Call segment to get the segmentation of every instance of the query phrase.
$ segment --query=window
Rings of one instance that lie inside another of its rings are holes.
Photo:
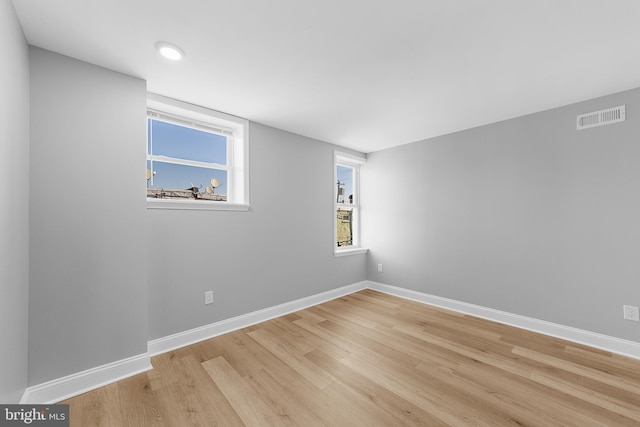
[[[360,208],[359,205],[359,169],[361,164],[364,163],[364,159],[343,153],[335,152],[335,159],[334,175],[335,215],[334,221],[335,227],[335,255],[343,255],[366,252],[366,249],[360,248],[359,229]]]
[[[148,207],[171,209],[248,210],[248,121],[182,102],[150,94],[148,98],[147,123],[147,154],[146,161],[147,197]]]

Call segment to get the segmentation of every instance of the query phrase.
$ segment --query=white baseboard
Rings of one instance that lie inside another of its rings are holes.
[[[149,356],[147,353],[118,361],[70,375],[34,386],[28,387],[23,394],[20,404],[52,404],[123,379],[152,369]]]
[[[148,342],[148,353],[153,356],[205,340],[281,316],[315,305],[353,293],[367,288],[367,281],[357,283],[296,300],[224,320],[154,340]]]
[[[182,347],[277,317],[353,293],[366,288],[366,282],[360,282],[275,306],[193,329],[148,342],[148,353],[115,362],[80,372],[44,383],[29,387],[25,391],[20,401],[21,404],[48,404],[55,403],[152,369],[150,361],[151,356]]]
[[[403,298],[443,308],[531,331],[596,348],[640,360],[640,343],[626,340],[536,319],[497,310],[410,290],[371,281],[366,281],[367,288]]]
[[[49,404],[61,401],[151,369],[150,357],[278,317],[365,289],[371,289],[399,297],[447,309],[570,341],[637,359],[640,359],[640,343],[621,339],[484,307],[371,281],[364,281],[350,285],[217,322],[165,337],[149,341],[147,353],[91,369],[27,388],[20,401],[21,404]]]

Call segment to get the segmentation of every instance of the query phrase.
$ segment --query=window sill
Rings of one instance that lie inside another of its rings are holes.
[[[351,255],[364,254],[368,252],[368,248],[349,248],[351,249],[346,249],[334,250],[334,256],[337,257],[347,256]]]
[[[248,211],[251,206],[248,204],[237,204],[225,202],[199,201],[182,201],[162,199],[147,199],[147,209],[185,210],[197,210],[220,211]]]

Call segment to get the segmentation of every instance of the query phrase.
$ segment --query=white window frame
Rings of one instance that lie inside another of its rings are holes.
[[[227,201],[191,200],[161,199],[147,198],[147,209],[211,210],[248,211],[250,207],[249,196],[249,124],[247,120],[209,109],[162,96],[149,93],[147,97],[147,117],[155,118],[180,125],[200,128],[227,136],[228,140],[227,155],[227,165],[204,164],[194,161],[172,159],[171,161],[187,165],[212,167],[227,171]],[[146,156],[162,162],[163,157]]]
[[[334,231],[333,236],[334,256],[339,256],[352,255],[365,253],[369,250],[362,247],[360,239],[360,218],[361,214],[360,201],[360,166],[366,162],[365,158],[338,151],[334,151],[333,182],[334,194],[333,225]],[[337,247],[337,209],[341,207],[352,209],[352,233],[353,245]],[[344,166],[354,169],[353,196],[353,203],[338,203],[337,166]]]

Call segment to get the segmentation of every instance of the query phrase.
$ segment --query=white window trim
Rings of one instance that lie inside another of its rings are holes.
[[[249,211],[250,207],[249,188],[249,121],[244,119],[156,94],[148,93],[147,100],[147,109],[161,116],[164,112],[173,122],[177,121],[175,115],[191,126],[215,130],[227,134],[230,130],[233,134],[233,140],[229,145],[228,154],[230,167],[220,165],[220,169],[228,170],[228,180],[233,183],[230,187],[231,192],[228,196],[228,201],[224,202],[197,200],[199,201],[147,198],[147,209],[199,210]]]
[[[364,254],[368,252],[368,248],[356,248],[350,247],[342,249],[338,249],[336,246],[336,250],[334,252],[334,256],[337,257],[347,256],[351,255]]]
[[[334,151],[333,180],[334,195],[333,199],[334,203],[333,216],[333,230],[334,228],[333,238],[334,256],[337,257],[367,253],[369,249],[361,247],[360,236],[360,218],[361,214],[360,191],[360,166],[366,162],[365,158],[352,155],[344,152]],[[336,242],[337,230],[336,212],[339,206],[350,206],[354,207],[353,226],[353,245],[345,247],[338,247]],[[356,169],[354,186],[354,205],[345,205],[337,203],[337,166],[342,165]]]

